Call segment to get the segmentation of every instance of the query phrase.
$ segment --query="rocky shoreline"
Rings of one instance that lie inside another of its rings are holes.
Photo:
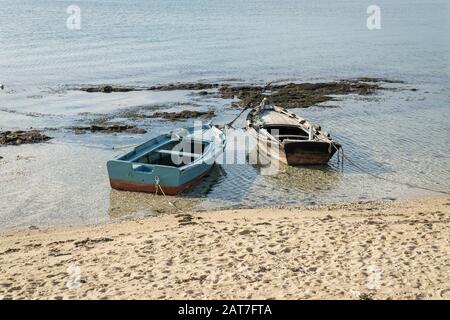
[[[150,117],[155,118],[159,118],[166,119],[172,121],[176,121],[202,117],[208,119],[212,118],[214,116],[215,112],[212,110],[205,112],[188,110],[184,110],[180,112],[156,112]]]
[[[88,127],[79,126],[71,127],[70,129],[74,131],[77,134],[81,134],[89,132],[92,133],[98,133],[96,132],[105,133],[119,133],[124,132],[134,134],[144,134],[148,132],[145,129],[139,128],[135,126],[127,125],[107,125],[103,126],[97,125],[86,126]]]
[[[84,91],[90,93],[108,93],[119,92],[142,91],[160,91],[183,90],[205,90],[209,89],[218,88],[221,84],[209,83],[202,83],[200,82],[196,83],[174,83],[145,87],[124,86],[102,85],[98,85],[75,87],[69,87],[69,90],[75,90]]]
[[[235,85],[220,83],[206,83],[202,82],[184,83],[176,83],[145,87],[121,86],[103,85],[91,86],[71,87],[70,90],[78,90],[91,93],[96,92],[108,93],[117,92],[144,91],[163,91],[184,90],[199,91],[196,95],[205,96],[211,93],[205,90],[217,89],[215,96],[224,99],[231,99],[236,98],[240,100],[235,106],[242,107],[253,107],[259,104],[263,97],[267,98],[272,102],[287,108],[304,108],[335,99],[334,95],[357,94],[364,96],[371,95],[380,90],[390,90],[382,85],[385,84],[402,84],[402,81],[380,78],[361,77],[354,79],[345,79],[337,81],[313,83],[296,83],[292,82],[283,84],[269,84],[265,86],[257,85]],[[265,89],[266,93],[262,94]]]
[[[41,133],[40,131],[34,130],[26,131],[20,130],[18,131],[8,131],[0,132],[0,146],[16,146],[24,144],[32,144],[46,142],[54,138]],[[117,124],[113,125],[109,125],[101,126],[97,125],[85,126],[76,126],[68,128],[76,134],[95,133],[104,133],[108,134],[125,132],[131,134],[143,134],[147,133],[147,130],[130,125],[120,125]],[[56,130],[51,128],[46,129],[49,130]]]
[[[361,77],[354,79],[345,79],[336,81],[313,83],[286,83],[280,84],[270,83],[265,86],[259,85],[245,85],[221,83],[210,83],[202,82],[165,84],[143,87],[126,86],[100,85],[72,87],[65,88],[69,90],[82,91],[89,93],[106,93],[140,91],[165,91],[188,90],[199,99],[234,99],[230,104],[230,108],[245,108],[257,106],[264,97],[275,104],[288,108],[304,108],[339,99],[339,96],[352,94],[362,96],[369,96],[383,90],[399,90],[392,88],[392,84],[404,84],[400,81],[380,78]],[[144,134],[148,131],[140,126],[145,119],[156,118],[171,121],[183,121],[196,118],[210,119],[217,115],[217,110],[210,109],[206,110],[200,110],[162,111],[154,106],[131,107],[96,116],[90,119],[80,120],[87,122],[87,125],[78,125],[64,128],[72,131],[76,134],[91,133],[117,133]],[[37,143],[47,141],[52,138],[33,130],[29,131],[0,132],[0,145],[18,145],[26,143]],[[46,116],[41,114],[32,114],[32,116]],[[58,128],[48,128],[45,130],[58,130]],[[189,105],[194,106],[196,102],[192,101]],[[136,121],[139,121],[139,126],[135,125]],[[414,91],[416,89],[405,89]],[[118,122],[114,120],[122,119]]]
[[[0,132],[0,145],[12,145],[31,144],[45,142],[53,138],[48,136],[36,130],[26,131],[18,130],[20,131],[6,131]]]

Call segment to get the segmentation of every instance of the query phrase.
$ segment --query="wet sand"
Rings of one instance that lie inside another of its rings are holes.
[[[376,202],[304,207],[292,209],[251,209],[175,214],[97,226],[49,229],[13,230],[0,232],[0,298],[63,299],[139,299],[143,298],[162,299],[241,299],[450,299],[450,196],[406,201]]]

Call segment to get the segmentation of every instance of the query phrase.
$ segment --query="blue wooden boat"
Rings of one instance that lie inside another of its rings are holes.
[[[209,125],[187,128],[161,135],[142,144],[127,153],[107,162],[107,166],[111,187],[120,190],[147,192],[159,192],[161,187],[165,194],[175,195],[193,186],[210,170],[218,156],[223,152],[226,142],[225,134],[216,127]]]

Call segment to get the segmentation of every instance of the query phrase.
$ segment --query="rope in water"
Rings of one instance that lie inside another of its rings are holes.
[[[176,206],[176,205],[169,200],[166,195],[160,184],[160,180],[159,176],[156,176],[155,179],[155,195],[159,194],[158,193],[158,189],[159,189],[164,197],[165,200],[173,207],[177,210],[183,213],[184,213],[184,211]]]
[[[343,159],[347,160],[350,164],[359,170],[363,173],[378,179],[398,184],[407,186],[411,188],[420,189],[424,190],[443,194],[450,195],[450,192],[431,188],[418,185],[406,182],[404,182],[396,180],[383,177],[373,173],[363,168],[363,167],[352,160],[347,156],[344,154],[344,150],[342,146],[341,145],[342,153],[342,169],[343,167]],[[331,142],[331,144],[339,153],[339,148],[336,146],[334,142]]]

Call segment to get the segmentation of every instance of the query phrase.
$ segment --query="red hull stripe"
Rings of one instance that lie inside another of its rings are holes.
[[[147,183],[131,181],[114,179],[110,179],[110,184],[113,189],[121,190],[126,191],[132,191],[152,193],[156,193],[156,185]],[[175,195],[184,191],[192,187],[196,184],[200,182],[200,180],[209,172],[205,172],[205,173],[198,177],[182,185],[178,186],[168,186],[160,185],[166,195]],[[157,191],[160,192],[160,190]]]

